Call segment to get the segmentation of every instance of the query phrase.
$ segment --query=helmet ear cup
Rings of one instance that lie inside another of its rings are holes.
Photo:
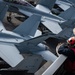
[[[70,42],[69,43],[71,44],[72,43],[72,39],[68,41]]]

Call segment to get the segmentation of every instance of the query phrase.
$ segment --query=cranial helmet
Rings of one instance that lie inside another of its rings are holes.
[[[75,45],[75,37],[72,37],[68,39],[67,42],[67,43],[71,45]]]

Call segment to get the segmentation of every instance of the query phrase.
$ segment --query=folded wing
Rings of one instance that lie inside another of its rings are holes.
[[[0,44],[0,57],[11,66],[14,67],[18,64],[23,60],[23,56],[21,55],[17,49],[13,44],[1,43]]]

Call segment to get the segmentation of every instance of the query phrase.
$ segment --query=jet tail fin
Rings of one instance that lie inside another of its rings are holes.
[[[46,33],[42,35],[31,39],[25,41],[21,43],[20,42],[21,47],[25,45],[29,45],[31,47],[32,46],[31,50],[30,51],[34,54],[38,54],[42,56],[46,61],[48,61],[52,60],[53,61],[57,58],[54,54],[47,50],[43,50],[43,49],[37,46],[37,45],[50,37],[56,36],[54,34],[50,33]],[[46,47],[45,46],[44,44],[40,44],[42,48],[42,46]],[[37,48],[37,51],[36,49],[34,50],[35,47],[34,46],[38,47]]]
[[[42,35],[34,38],[32,38],[21,43],[22,45],[22,43],[26,44],[30,43],[34,45],[36,45],[42,42],[50,37],[53,37],[55,35],[51,33],[46,33]]]
[[[75,15],[74,11],[75,13],[75,8],[74,7],[70,7],[70,8],[60,14],[61,15],[58,15],[66,20],[68,20],[72,18],[75,17],[74,15]]]
[[[56,35],[58,39],[59,38],[63,38],[61,39],[66,40],[69,38],[74,35],[73,32],[73,28],[64,28],[60,33]]]
[[[41,16],[33,15],[26,20],[19,26],[15,29],[13,31],[23,36],[29,35],[34,36],[37,29],[41,20]]]
[[[51,10],[54,5],[56,0],[41,0],[37,3],[44,6],[45,6],[45,7],[50,9]]]
[[[5,4],[0,4],[0,8],[1,6],[0,11],[0,20],[2,21],[8,9],[8,6]]]
[[[61,28],[64,29],[65,27],[70,28],[74,28],[75,27],[74,22],[75,24],[75,19],[70,19],[72,20],[68,20],[60,24]]]

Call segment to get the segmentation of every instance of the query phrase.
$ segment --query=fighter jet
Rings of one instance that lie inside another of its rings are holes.
[[[56,0],[48,0],[44,1],[46,0],[42,0],[35,6],[37,7],[32,6],[32,5],[25,1],[16,1],[15,2],[13,1],[8,0],[8,1],[3,0],[5,1],[0,1],[0,3],[4,3],[11,6],[17,7],[21,13],[26,14],[24,15],[30,16],[34,14],[41,15],[42,16],[41,21],[41,23],[45,25],[52,33],[57,34],[61,31],[62,31],[61,27],[57,24],[60,22],[66,21],[62,18],[52,14],[50,10],[50,8],[51,10],[54,5]],[[48,3],[52,2],[51,3],[51,4]],[[56,30],[57,29],[59,30]]]
[[[61,37],[65,37],[67,39],[65,40],[58,40],[58,37],[57,40],[54,36],[52,39],[52,37],[47,40],[46,41],[49,46],[51,49],[51,50],[55,50],[57,45],[57,44],[61,42],[61,43],[64,42],[70,37],[75,35],[73,32],[73,30],[75,27],[75,15],[74,11],[75,13],[75,9],[72,5],[70,8],[60,14],[59,15],[59,16],[64,18],[64,19],[68,21],[61,23],[59,23],[60,27],[61,25],[62,31],[56,35],[60,35]],[[50,40],[50,41],[49,42],[49,40]],[[55,44],[55,42],[56,42],[56,43]]]
[[[20,62],[24,59],[23,57],[17,49],[13,44],[9,44],[9,45],[8,44],[0,43],[0,56],[3,60],[6,61],[8,64],[11,65],[12,67],[14,66]],[[8,7],[7,5],[3,5],[2,3],[0,6],[3,8],[0,8],[0,34],[2,34],[1,37],[3,36],[4,37],[5,35],[3,35],[4,34],[3,32],[6,32],[6,30],[5,27],[3,26],[2,22],[5,15],[6,14]],[[11,36],[9,37],[14,36],[11,34]],[[3,38],[0,38],[4,40]],[[14,58],[15,55],[15,58]],[[2,31],[4,31],[2,32]],[[2,33],[3,33],[3,34]],[[16,37],[16,36],[15,36]],[[6,37],[7,38],[7,37]],[[14,38],[14,37],[13,37]],[[15,62],[14,62],[15,61]]]
[[[11,32],[12,31],[7,31],[3,25],[1,20],[0,23],[0,57],[5,61],[12,67],[14,67],[20,63],[21,62],[22,64],[22,60],[24,63],[23,59],[24,61],[24,57],[20,54],[23,53],[23,55],[26,51],[30,52],[34,54],[38,54],[42,56],[45,60],[49,61],[50,60],[54,61],[57,57],[52,53],[51,53],[45,44],[41,43],[42,42],[46,39],[50,37],[51,36],[53,35],[47,34],[49,33],[36,37],[34,37],[36,31],[39,25],[41,18],[42,17],[37,15],[33,15],[26,20],[24,22]],[[3,13],[7,11],[7,9],[6,11],[7,7],[6,5],[4,10],[3,8],[3,11],[0,13]],[[1,17],[3,16],[1,15],[0,15]]]
[[[10,1],[8,0],[7,2],[5,2],[6,4],[14,6],[13,5],[16,7],[19,8],[19,11],[25,14],[25,15],[31,16],[34,13],[34,14],[42,15],[41,21],[53,34],[58,34],[59,35],[62,32],[62,34],[63,36],[62,37],[64,38],[66,36],[66,40],[69,37],[69,35],[66,35],[66,34],[64,35],[64,27],[66,29],[65,31],[65,34],[67,32],[67,30],[70,32],[68,29],[68,28],[70,28],[71,26],[73,27],[71,24],[73,24],[74,23],[74,20],[71,20],[71,21],[67,19],[66,20],[68,20],[68,21],[64,22],[61,24],[61,22],[57,22],[57,20],[55,20],[56,18],[54,18],[48,15],[51,15],[50,9],[52,9],[53,5],[55,4],[56,0],[53,0],[51,1],[51,0],[48,0],[45,2],[45,0],[42,0],[36,5],[36,7],[32,6],[32,5],[25,1],[16,1],[16,2],[13,1]],[[73,28],[71,29],[71,32],[72,32]],[[52,2],[51,5],[49,3]],[[66,29],[66,27],[69,27]],[[53,37],[55,39],[55,36]],[[66,18],[63,17],[64,19]],[[8,3],[8,2],[10,2]],[[13,3],[15,3],[13,4]],[[19,5],[19,4],[21,4]],[[49,8],[51,8],[49,9]],[[50,18],[52,18],[50,19]],[[67,24],[65,25],[65,24]],[[36,10],[35,10],[36,9]],[[49,12],[50,12],[50,13]],[[60,16],[60,15],[59,15]],[[62,17],[62,16],[61,16]],[[54,20],[53,19],[54,19]],[[67,23],[68,23],[68,24]]]
[[[75,13],[75,9],[72,5],[70,8],[63,12],[58,15],[59,16],[66,20],[68,20],[62,23],[59,23],[60,27],[61,25],[62,31],[57,34],[58,35],[62,36],[60,37],[65,37],[67,39],[65,40],[60,39],[62,40],[58,40],[58,38],[53,37],[52,39],[52,37],[46,40],[47,43],[53,52],[56,48],[56,47],[58,44],[59,43],[65,42],[68,38],[74,35],[75,35],[73,32],[73,30],[75,27],[75,15],[74,11]]]

